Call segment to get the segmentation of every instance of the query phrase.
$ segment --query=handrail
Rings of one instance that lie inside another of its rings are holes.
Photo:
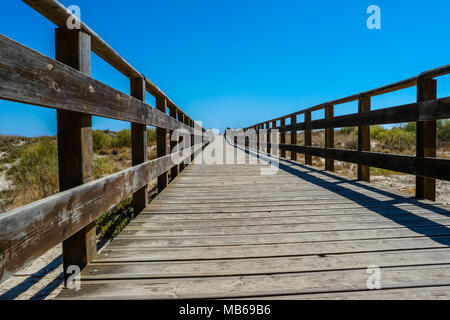
[[[442,67],[423,72],[417,76],[385,86],[343,98],[327,102],[280,117],[255,124],[240,131],[236,134],[235,143],[259,149],[266,149],[267,154],[272,152],[271,147],[276,136],[273,131],[278,129],[280,133],[280,141],[278,145],[281,158],[286,157],[286,151],[291,151],[291,160],[297,160],[297,153],[305,154],[305,164],[312,165],[312,156],[325,158],[325,170],[334,171],[334,160],[350,162],[358,164],[358,180],[370,182],[370,166],[416,175],[416,197],[435,201],[436,187],[435,179],[450,180],[450,159],[442,159],[436,158],[436,120],[450,118],[450,97],[437,99],[437,81],[432,78],[450,73],[450,64]],[[370,125],[390,124],[404,122],[417,122],[416,143],[416,156],[412,156],[371,152],[370,141]],[[388,108],[383,108],[371,111],[371,97],[405,88],[417,85],[417,102]],[[334,128],[358,126],[358,150],[344,150],[334,148]],[[334,108],[337,104],[358,100],[358,112],[341,116],[334,116]],[[325,147],[312,147],[312,131],[316,129],[325,129]],[[325,117],[317,120],[311,120],[311,112],[320,109],[325,109]],[[304,146],[297,145],[297,133],[300,129],[304,131]],[[306,114],[303,122],[297,123],[296,114]],[[291,135],[291,143],[286,145],[285,140],[287,130]],[[292,121],[289,125],[285,124],[288,118]],[[276,123],[280,119],[280,126]]]
[[[54,195],[15,209],[0,215],[0,283],[56,244],[63,242],[63,260],[65,276],[69,265],[76,265],[82,270],[95,255],[96,250],[95,235],[95,221],[100,215],[128,197],[133,197],[133,211],[135,216],[148,205],[147,187],[151,180],[157,178],[159,192],[167,186],[169,169],[172,180],[211,141],[211,132],[204,129],[183,112],[152,82],[134,68],[83,22],[80,30],[67,30],[66,21],[71,14],[62,4],[53,0],[22,0],[60,27],[56,32],[56,59],[50,58],[0,34],[0,99],[56,109],[58,126],[58,163],[60,192]],[[97,180],[92,177],[92,115],[131,122],[131,149],[132,167]],[[91,77],[91,50],[130,79],[130,95],[123,93]],[[156,126],[157,158],[147,162],[146,125]],[[146,90],[156,98],[156,109],[145,102]],[[167,150],[167,133],[173,134],[170,140],[171,155]],[[178,145],[182,136],[182,146]]]
[[[124,75],[130,79],[145,78],[146,86],[147,91],[155,97],[163,98],[166,99],[168,104],[176,108],[180,113],[185,114],[164,92],[148,79],[116,52],[113,48],[88,26],[82,21],[80,21],[81,30],[91,36],[92,46],[92,50],[101,58]],[[37,11],[49,20],[61,28],[67,28],[66,21],[72,14],[65,6],[58,1],[54,0],[21,0]]]
[[[276,121],[280,120],[308,112],[316,111],[327,107],[325,106],[342,104],[358,100],[362,96],[367,96],[371,97],[415,86],[419,80],[431,79],[436,77],[445,75],[450,73],[450,64],[448,65],[425,71],[418,75],[414,77],[410,78],[370,90],[356,94],[322,103],[312,107],[307,108],[279,117],[275,118],[255,124],[256,125],[261,125],[268,122]],[[246,130],[253,126],[245,128]]]

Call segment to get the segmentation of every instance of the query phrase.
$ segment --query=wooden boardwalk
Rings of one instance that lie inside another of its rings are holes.
[[[288,160],[280,160],[278,173],[271,175],[261,175],[261,169],[268,167],[266,161],[250,165],[249,160],[255,161],[254,155],[226,144],[220,136],[205,149],[206,154],[225,146],[225,155],[236,150],[238,159],[246,159],[246,164],[204,164],[194,163],[185,168],[120,235],[115,238],[82,272],[81,291],[64,289],[58,299],[108,299],[211,298],[362,299],[428,299],[450,299],[450,216],[448,207],[375,188],[367,183],[347,179],[335,174]],[[368,290],[369,266],[379,266],[381,290]]]

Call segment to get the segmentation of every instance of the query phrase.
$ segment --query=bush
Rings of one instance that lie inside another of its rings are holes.
[[[96,152],[109,149],[111,146],[112,139],[110,135],[102,131],[98,130],[94,130],[92,133],[93,145],[93,150]]]
[[[93,174],[95,179],[98,179],[102,177],[113,173],[117,171],[110,162],[108,162],[105,158],[97,157],[96,157],[93,162]]]
[[[341,128],[339,131],[340,134],[346,134],[344,135],[353,134],[357,134],[358,131],[356,130],[359,128],[355,127],[343,127],[345,128]]]
[[[112,137],[111,146],[111,147],[116,148],[130,147],[131,145],[131,131],[129,130],[122,130],[118,132]]]
[[[154,129],[147,129],[147,143],[148,145],[155,144],[156,144],[156,130]]]
[[[445,119],[447,120],[442,120],[437,122],[437,135],[438,139],[444,142],[449,142],[450,140],[450,119]]]
[[[48,138],[44,138],[43,140],[32,145],[21,149],[20,160],[11,167],[8,171],[8,177],[12,182],[19,196],[29,198],[33,201],[42,198],[47,197],[58,192],[58,159],[56,142],[52,141]]]

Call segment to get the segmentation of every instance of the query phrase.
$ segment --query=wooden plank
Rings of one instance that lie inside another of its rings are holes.
[[[370,125],[387,124],[403,122],[410,122],[432,120],[445,119],[450,117],[450,97],[445,98],[421,101],[414,103],[364,112],[316,120],[311,122],[311,129],[318,129],[342,127],[346,127],[360,125]],[[282,131],[288,131],[293,129],[300,130],[305,130],[305,122],[292,125],[279,126],[278,129]]]
[[[0,251],[2,255],[0,262],[0,283],[48,250],[77,232],[94,221],[98,217],[121,201],[131,196],[133,192],[141,188],[150,181],[169,169],[173,166],[171,155],[149,161],[140,165],[129,168],[122,171],[59,193],[13,210],[0,215]],[[199,146],[194,146],[188,151],[193,152],[194,148]],[[179,157],[184,156],[178,152]]]
[[[291,130],[290,144],[296,145],[297,143],[297,131],[295,130]],[[291,125],[292,125],[296,124],[297,120],[297,118],[294,114],[290,119]],[[297,153],[292,151],[291,152],[291,160],[296,161],[297,161]],[[282,149],[280,148],[280,150],[284,150]]]
[[[167,153],[167,131],[163,128],[156,128],[156,137],[157,157],[164,157]],[[168,172],[163,172],[158,178],[158,192],[160,192],[167,186],[168,182]],[[156,98],[156,106],[157,110],[162,111],[160,112],[166,113],[166,109],[167,107],[165,98]]]
[[[267,257],[306,256],[310,255],[325,256],[332,254],[391,251],[402,250],[410,250],[427,249],[448,248],[447,244],[450,240],[450,236],[444,237],[440,237],[440,242],[431,239],[425,236],[420,237],[389,239],[383,239],[328,241],[297,243],[268,244],[252,245],[209,246],[191,247],[151,248],[141,248],[137,249],[129,248],[116,248],[108,247],[102,250],[96,258],[94,263],[129,262],[158,261],[171,261],[217,259],[260,258]]]
[[[325,147],[328,148],[334,148],[334,128],[326,128],[325,131]],[[334,105],[330,105],[325,108],[325,118],[329,119],[334,117]],[[330,171],[334,171],[334,160],[329,158],[325,158],[325,170]]]
[[[286,142],[286,133],[285,131],[281,131],[280,134],[280,143],[285,144]],[[285,158],[286,158],[286,151],[284,150],[280,150],[280,157]],[[280,121],[280,126],[285,126],[285,118],[282,118]]]
[[[179,150],[175,150],[179,142],[179,136],[177,132],[172,130],[169,134],[170,134],[170,153],[174,152]],[[179,172],[179,167],[177,164],[176,166],[172,167],[170,172],[171,180],[172,180],[176,178]],[[178,118],[179,115],[176,108],[172,106],[172,107],[169,108],[170,116],[176,119],[180,120],[180,118]]]
[[[76,298],[81,299],[102,299],[119,298],[123,299],[152,298],[156,299],[193,298],[214,298],[247,297],[270,295],[294,294],[368,290],[367,285],[368,275],[365,268],[359,269],[335,271],[331,272],[314,272],[261,275],[213,277],[173,279],[131,279],[111,281],[107,280],[101,281],[87,281],[83,283],[81,290],[76,292]],[[382,285],[384,289],[388,289],[425,286],[450,285],[450,270],[447,265],[434,265],[436,266],[390,267],[382,269]],[[73,290],[65,290],[57,297],[61,299],[73,299]]]
[[[428,121],[418,121],[416,124],[416,153],[417,157],[436,157],[436,120]],[[436,197],[436,183],[434,178],[417,176],[416,179],[416,196],[419,198],[425,198],[434,201]],[[420,102],[436,99],[437,91],[437,84],[436,80],[430,79],[420,80],[417,85],[417,101]],[[426,108],[426,106],[422,106],[422,110]]]
[[[64,191],[93,180],[92,117],[89,115],[61,110],[57,111],[57,128],[59,183],[60,191]],[[57,60],[89,76],[91,69],[91,41],[90,36],[77,30],[71,30],[55,29],[55,55]],[[65,281],[70,275],[67,271],[70,266],[76,266],[82,269],[96,256],[96,223],[93,221],[62,242],[63,253],[63,267]]]
[[[410,156],[361,151],[357,151],[334,149],[327,149],[316,147],[295,146],[287,144],[285,145],[280,145],[280,149],[302,153],[307,153],[315,156],[332,158],[336,160],[344,161],[369,166],[421,176],[444,180],[450,180],[450,160],[446,159],[425,157],[414,157]]]
[[[358,125],[358,151],[370,151],[370,126],[366,125]],[[362,164],[358,164],[357,171],[358,180],[361,181],[370,182],[370,167]],[[370,96],[361,96],[358,100],[358,112],[366,112],[370,111],[371,105],[371,100]]]
[[[85,33],[91,36],[92,42],[92,50],[101,58],[130,79],[141,78],[143,75],[121,56],[97,34],[82,21],[81,22],[81,30]],[[67,28],[67,21],[71,14],[60,2],[52,0],[23,0],[23,1],[61,28]],[[165,98],[170,106],[172,106],[182,113],[182,110],[176,106],[174,102],[170,100],[164,92],[148,79],[144,75],[146,90],[155,97]]]
[[[310,124],[311,122],[311,112],[306,112],[304,118],[305,116],[305,122],[304,139],[304,143],[305,147],[308,147],[312,145],[312,133]],[[312,158],[311,154],[306,154],[305,152],[305,164],[310,165],[312,165]]]
[[[376,239],[389,239],[409,237],[416,237],[425,235],[439,241],[439,236],[449,236],[449,228],[445,225],[433,226],[429,224],[424,226],[415,225],[412,231],[409,227],[390,227],[382,229],[344,230],[334,230],[313,232],[282,233],[239,235],[200,236],[184,237],[145,237],[125,238],[117,237],[109,246],[109,248],[149,248],[192,247],[239,245],[276,244],[325,241],[359,240]]]
[[[376,265],[381,268],[396,266],[414,266],[427,264],[431,261],[435,264],[450,264],[450,248],[439,249],[414,250],[361,253],[316,255],[310,256],[275,257],[255,258],[182,261],[152,262],[154,261],[134,263],[92,263],[81,274],[81,280],[100,280],[168,278],[187,277],[198,277],[250,275],[292,273],[313,271],[315,272],[365,268],[372,265]]]
[[[135,123],[131,123],[131,144],[132,162],[132,166],[138,165],[147,161],[147,127],[145,124]],[[142,188],[133,193],[132,202],[133,200],[133,215],[136,216],[148,205],[148,185],[144,185]],[[140,78],[130,80],[130,95],[139,100],[145,102],[146,98],[145,91],[145,80]]]
[[[286,300],[450,300],[450,286],[427,286],[425,287],[421,287],[394,289],[368,290],[358,291],[350,291],[309,294],[273,296],[253,297],[251,299],[262,300],[275,300],[279,299]]]
[[[60,62],[47,57],[0,34],[0,98],[23,103],[57,109],[83,113],[91,115],[144,124],[174,130],[181,127],[192,132],[192,129],[147,104],[93,79],[89,76],[70,67]]]

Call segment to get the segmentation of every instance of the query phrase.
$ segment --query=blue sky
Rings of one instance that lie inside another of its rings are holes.
[[[369,1],[359,0],[337,1],[295,1],[173,0],[167,1],[63,0],[64,5],[76,4],[81,7],[82,19],[128,61],[155,83],[180,107],[195,120],[201,120],[205,128],[243,127],[324,102],[374,88],[416,75],[425,70],[449,64],[450,44],[448,40],[449,32],[450,0],[420,1]],[[0,33],[54,58],[54,25],[21,1],[12,0],[2,2],[0,14]],[[56,111],[49,109],[0,101],[0,134],[17,134],[31,136],[56,133]],[[129,80],[93,54],[92,76],[121,91],[129,93]],[[413,102],[415,98],[415,88],[373,98],[373,108]],[[381,30],[370,30],[366,27],[367,7],[376,3],[381,9]],[[129,127],[129,123],[98,118],[94,118],[94,128],[118,130]],[[443,76],[438,80],[438,93],[440,97],[450,95],[450,76]],[[336,107],[337,115],[356,111],[356,102]],[[313,118],[321,117],[322,112],[315,112]]]

